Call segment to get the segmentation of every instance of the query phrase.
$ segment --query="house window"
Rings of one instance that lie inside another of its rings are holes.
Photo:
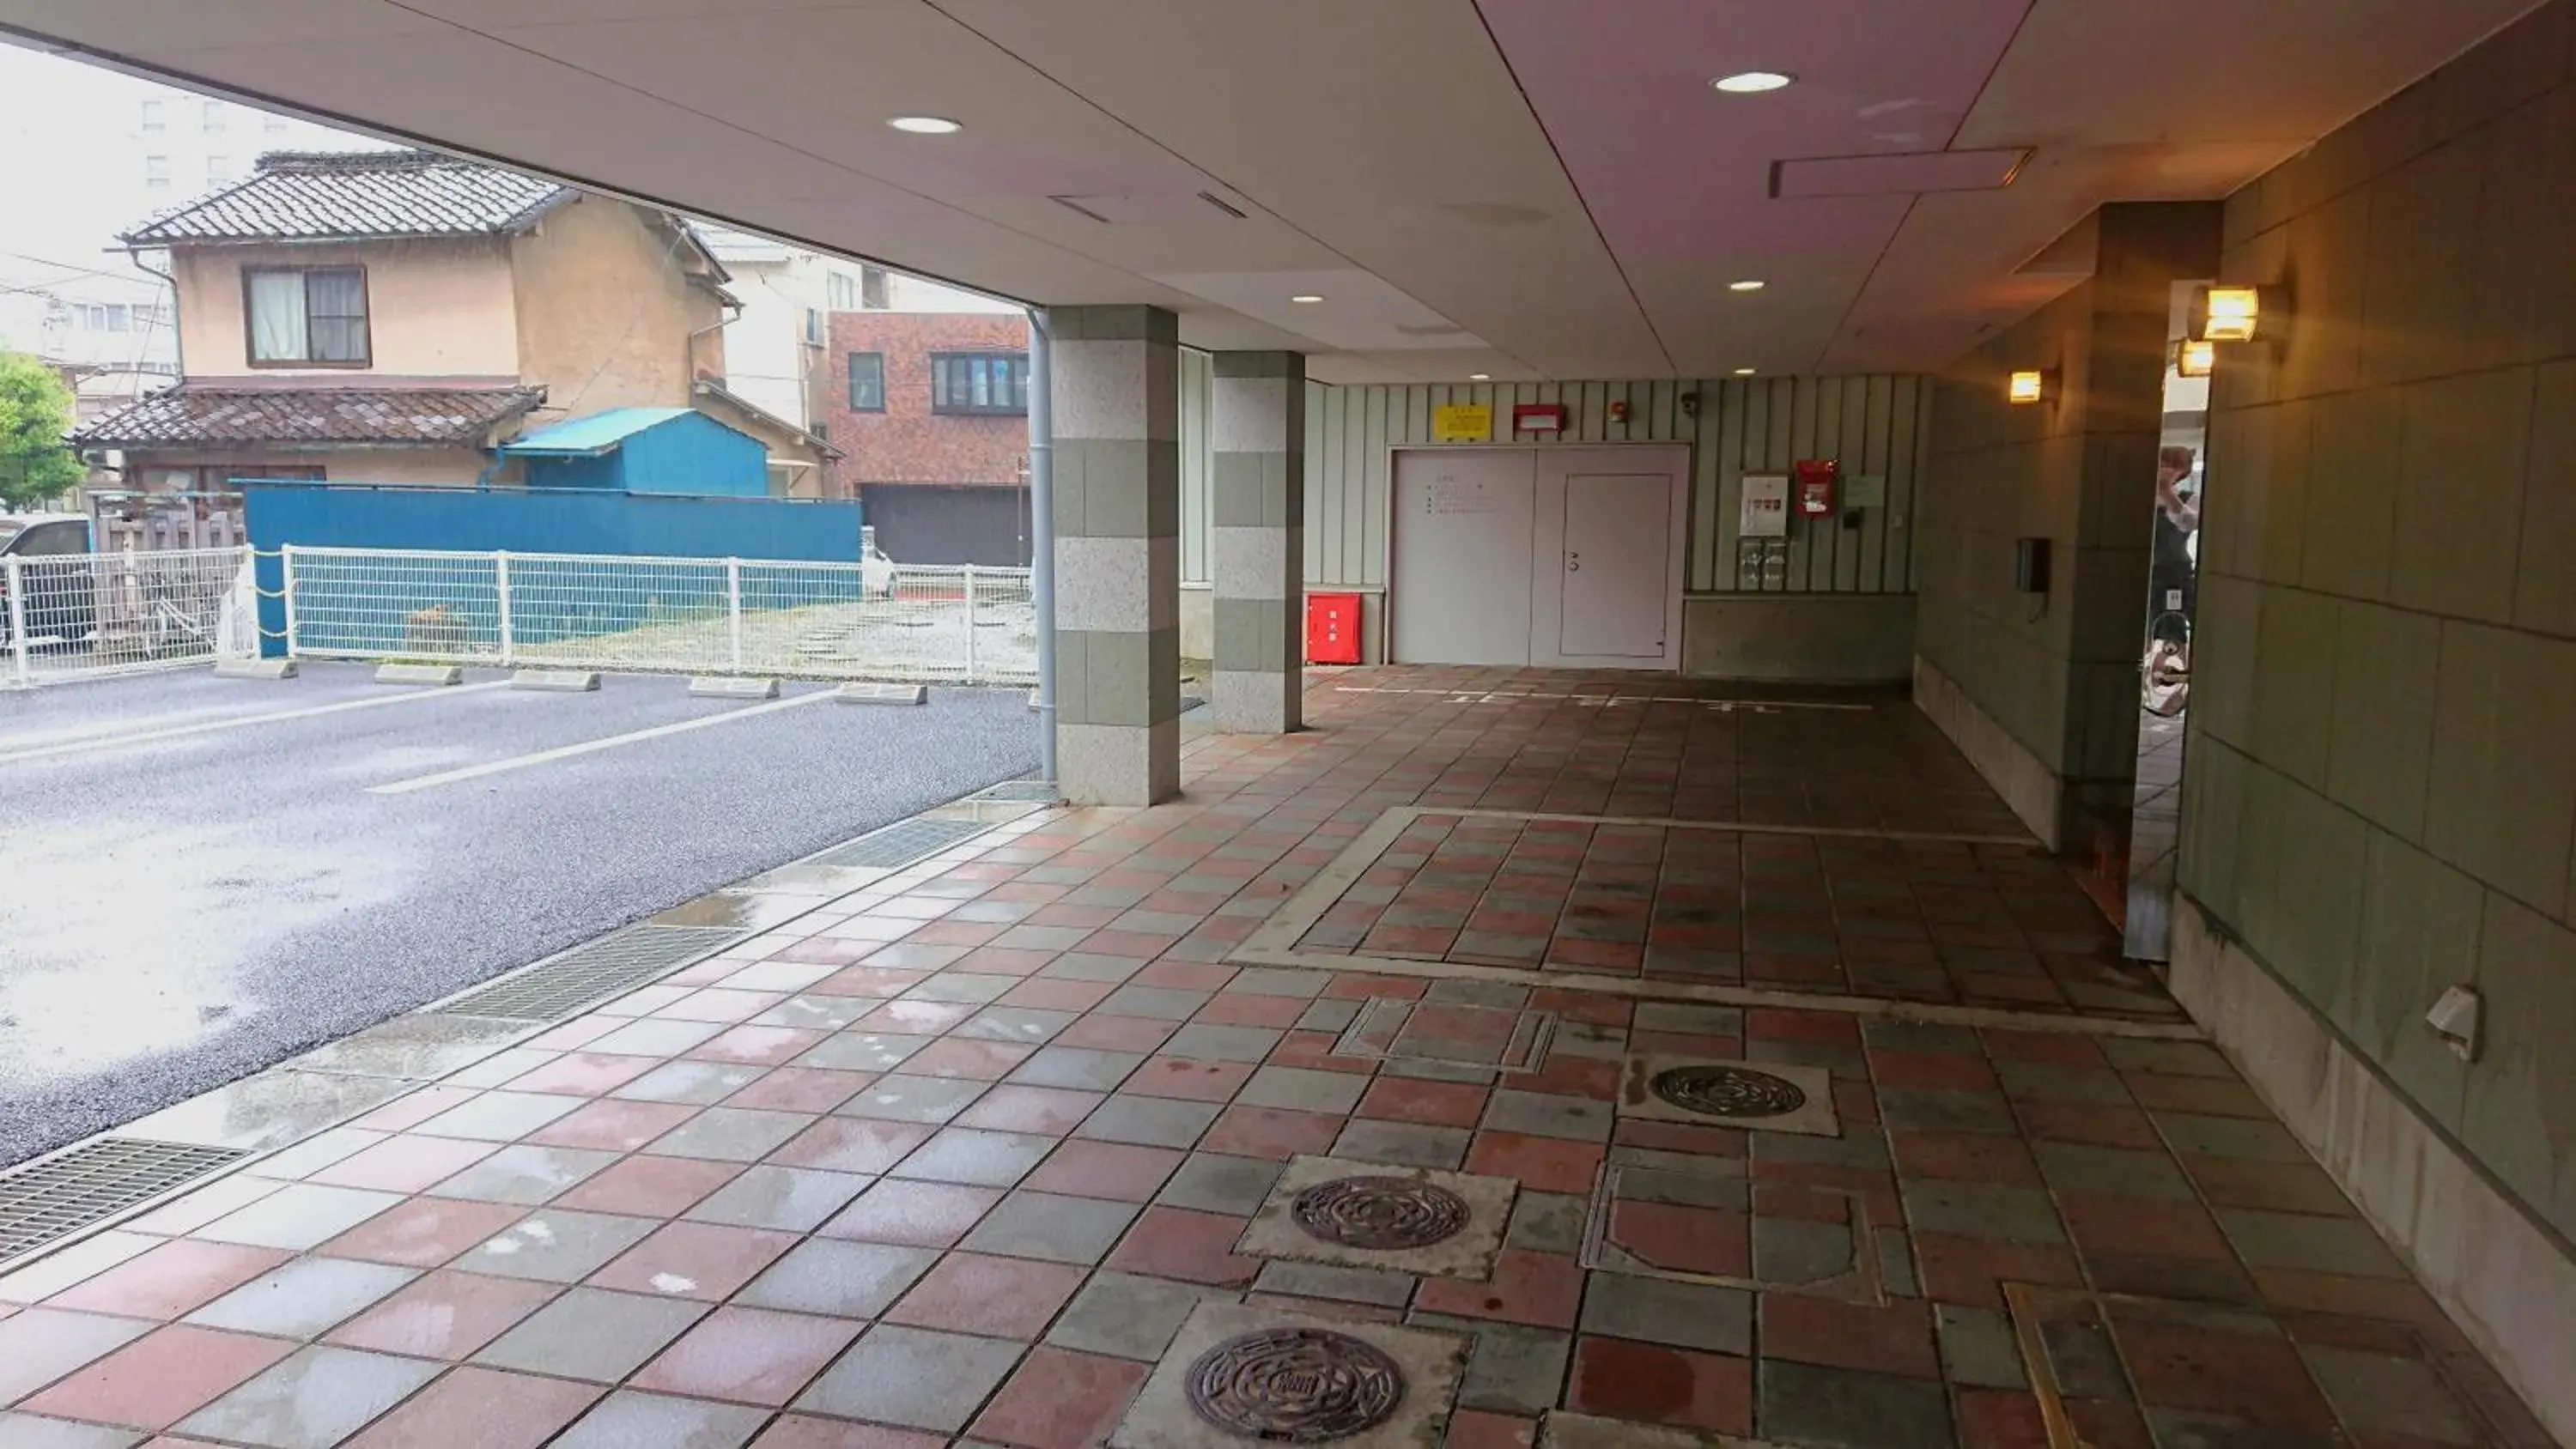
[[[857,310],[859,306],[859,280],[847,273],[836,270],[829,275],[829,305],[833,311]]]
[[[233,178],[229,157],[221,154],[210,154],[206,161],[207,182],[211,186],[219,186],[229,183]]]
[[[147,133],[164,131],[166,126],[166,103],[157,99],[145,99],[140,104],[140,129]]]
[[[202,130],[207,134],[222,134],[226,129],[226,109],[223,101],[215,99],[208,99],[203,102]]]
[[[810,345],[820,346],[824,343],[825,335],[823,312],[819,309],[809,308],[805,309],[805,341]]]
[[[1027,358],[1022,354],[935,354],[932,358],[932,411],[944,414],[1020,414],[1026,411]]]
[[[873,352],[854,352],[849,355],[849,406],[853,412],[882,412],[885,408],[885,396],[882,354]]]
[[[888,273],[884,269],[876,267],[862,267],[860,286],[860,304],[862,308],[872,310],[884,310],[890,308],[889,281]]]
[[[363,367],[369,365],[369,339],[364,270],[359,267],[298,269],[244,269],[250,362],[255,366],[308,364]]]
[[[167,190],[171,183],[169,159],[166,155],[148,155],[143,158],[144,164],[145,185],[148,190]]]

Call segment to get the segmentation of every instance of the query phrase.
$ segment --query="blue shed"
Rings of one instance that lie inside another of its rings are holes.
[[[693,409],[632,407],[615,409],[550,425],[500,446],[501,455],[524,461],[527,486],[539,489],[588,489],[639,493],[763,497],[768,495],[766,444]]]

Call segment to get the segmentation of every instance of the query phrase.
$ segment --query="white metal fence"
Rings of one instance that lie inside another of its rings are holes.
[[[215,659],[229,630],[240,648],[256,637],[250,615],[252,595],[248,550],[238,547],[0,558],[0,685],[27,686]]]
[[[370,550],[289,546],[281,552],[287,650],[294,656],[661,672],[990,684],[1032,683],[1036,665],[1035,621],[1027,569],[666,557]]]

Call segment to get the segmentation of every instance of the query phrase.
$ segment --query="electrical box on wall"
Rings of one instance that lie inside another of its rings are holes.
[[[2052,540],[2046,537],[2024,537],[2016,540],[2015,591],[2026,594],[2047,594],[2050,589],[2051,557]]]

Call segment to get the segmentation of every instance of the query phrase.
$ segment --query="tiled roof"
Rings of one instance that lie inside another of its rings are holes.
[[[338,153],[272,153],[261,156],[254,175],[149,219],[120,238],[130,244],[148,246],[190,241],[317,240],[505,234],[526,229],[550,208],[577,193],[554,182],[495,167],[412,149]]]
[[[543,401],[544,389],[515,387],[469,388],[235,387],[189,382],[153,395],[76,430],[71,439],[78,446],[132,448],[191,446],[378,444],[481,447],[493,426],[516,418]]]

